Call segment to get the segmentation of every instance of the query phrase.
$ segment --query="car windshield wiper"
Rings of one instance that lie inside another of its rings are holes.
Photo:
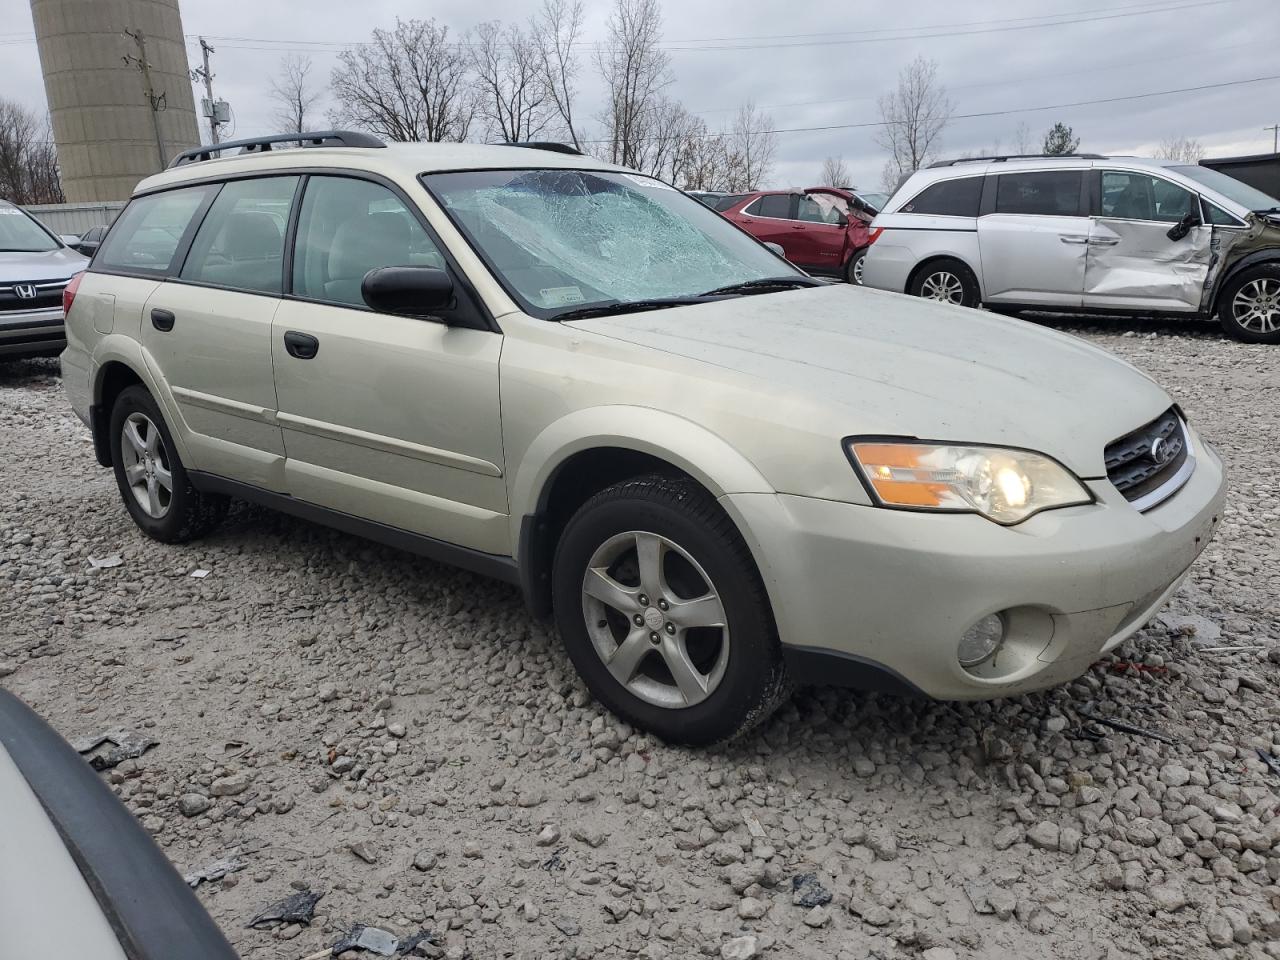
[[[548,319],[558,321],[623,314],[701,303],[706,301],[701,297],[671,297],[646,299],[631,301],[616,301],[575,308],[552,315]]]
[[[703,297],[743,294],[790,288],[823,286],[822,281],[806,276],[796,275],[764,278],[746,281],[713,289],[702,294]]]
[[[1275,206],[1268,208],[1252,211],[1255,213],[1260,214],[1275,214],[1280,213],[1280,206]]]

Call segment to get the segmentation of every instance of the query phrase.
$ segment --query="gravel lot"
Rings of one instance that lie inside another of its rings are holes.
[[[137,533],[61,393],[54,361],[0,365],[0,677],[70,738],[123,727],[145,733],[159,745],[104,774],[183,873],[228,858],[243,868],[199,887],[200,897],[244,957],[296,960],[323,949],[358,921],[401,935],[433,931],[425,955],[456,957],[995,958],[1280,957],[1280,773],[1266,770],[1256,750],[1280,756],[1280,349],[1224,342],[1213,325],[1125,321],[1103,326],[1055,321],[1138,364],[1166,385],[1227,462],[1233,493],[1220,531],[1165,614],[1077,683],[1044,694],[989,704],[932,704],[807,688],[746,740],[712,752],[669,748],[634,732],[591,703],[550,631],[527,616],[514,589],[255,508],[240,507],[211,539],[185,547],[163,547]],[[247,929],[259,907],[306,887],[324,893],[311,926]],[[1084,711],[1162,733],[1171,743],[1089,724]]]

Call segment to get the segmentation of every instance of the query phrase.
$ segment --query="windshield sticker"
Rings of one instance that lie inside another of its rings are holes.
[[[633,174],[625,173],[620,175],[631,182],[642,187],[654,189],[675,190],[672,186],[660,180],[644,176]]]
[[[584,296],[579,286],[566,286],[564,287],[542,288],[539,292],[544,306],[562,306],[584,302]]]

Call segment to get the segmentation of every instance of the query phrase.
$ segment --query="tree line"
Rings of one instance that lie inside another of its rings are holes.
[[[580,52],[585,9],[582,0],[543,0],[542,6],[524,23],[487,22],[459,36],[435,19],[398,19],[392,29],[374,29],[369,42],[342,50],[329,79],[333,104],[326,117],[334,125],[368,131],[391,141],[563,141],[591,155],[650,173],[685,189],[743,191],[758,188],[770,175],[778,146],[772,117],[747,100],[727,127],[713,129],[668,92],[673,80],[669,54],[661,47],[663,20],[659,0],[615,0],[605,40],[584,57]],[[319,88],[310,82],[311,62],[288,56],[271,88],[278,120],[297,132],[313,124],[309,117],[319,99]],[[579,104],[579,80],[587,69],[595,71],[605,90],[604,105],[594,116],[584,116]]]

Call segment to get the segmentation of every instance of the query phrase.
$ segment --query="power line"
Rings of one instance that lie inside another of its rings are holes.
[[[1280,75],[1267,76],[1136,94],[1044,105],[950,115],[944,119],[948,121],[1013,115],[1013,114],[1065,109],[1083,106],[1123,102],[1253,84],[1280,80]],[[772,134],[818,132],[879,127],[908,121],[881,121],[836,124],[802,127],[776,128],[756,131],[760,134]],[[721,132],[705,134],[701,139],[712,139],[733,135],[729,133]],[[595,144],[612,143],[611,139],[582,141]],[[664,139],[660,137],[652,137],[645,140]]]
[[[1097,22],[1244,2],[1244,0],[1148,0],[1144,5],[1120,8],[1095,8],[1091,10],[1029,17],[971,21],[913,27],[898,27],[838,33],[784,35],[780,37],[765,37],[758,35],[661,41],[658,45],[674,52],[703,52],[862,44],[996,33]],[[229,48],[279,52],[311,48],[319,52],[334,52],[318,48],[344,49],[349,47],[370,45],[371,41],[285,40],[278,38],[209,36]],[[799,38],[804,42],[773,42],[745,45],[739,41],[760,40],[782,40]],[[472,43],[462,41],[449,45],[458,48],[476,46]],[[592,46],[595,41],[576,41],[577,45]],[[888,36],[867,36],[873,33],[888,33]],[[807,37],[824,37],[819,40],[803,40]],[[921,33],[928,30],[945,32]],[[709,46],[694,44],[720,44]],[[1082,16],[1076,13],[1095,14]]]

